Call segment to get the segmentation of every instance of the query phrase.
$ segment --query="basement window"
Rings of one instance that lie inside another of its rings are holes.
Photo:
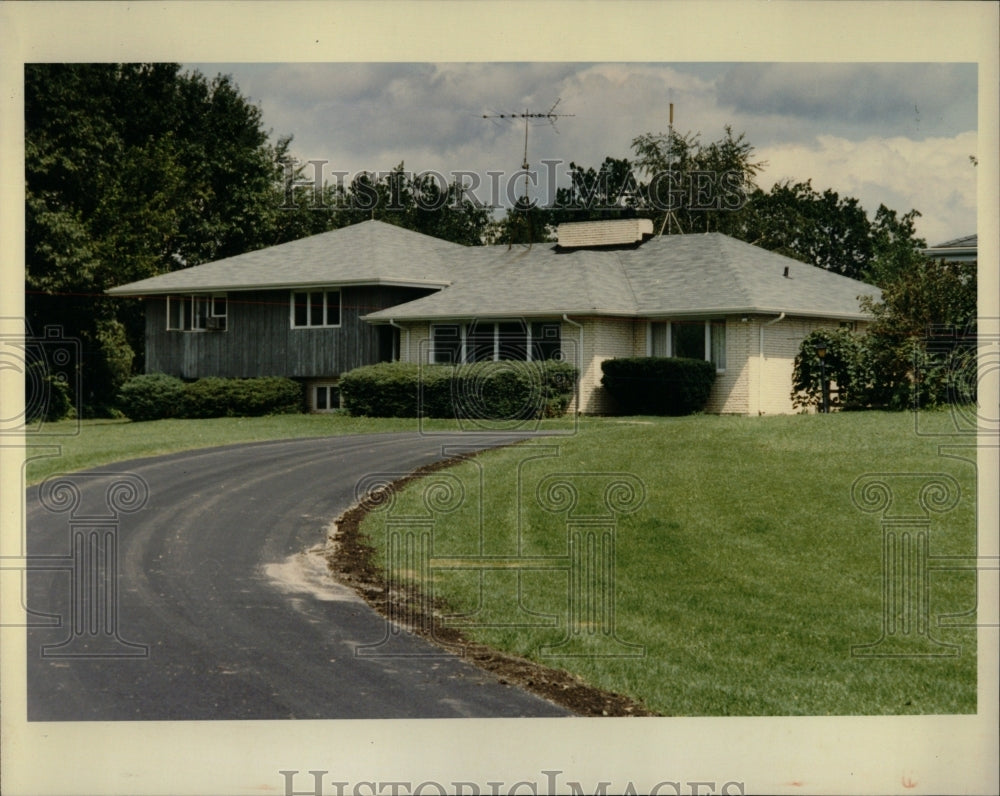
[[[339,389],[335,383],[317,383],[310,386],[310,409],[314,412],[331,412],[340,409],[340,398]]]

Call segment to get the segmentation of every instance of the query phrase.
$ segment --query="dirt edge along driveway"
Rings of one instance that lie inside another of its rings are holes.
[[[426,602],[415,588],[390,593],[386,586],[385,573],[374,564],[374,550],[360,532],[360,526],[369,510],[357,503],[335,520],[336,535],[328,538],[326,556],[329,568],[335,579],[351,587],[383,617],[407,617],[406,630],[436,644],[462,645],[466,660],[497,677],[502,682],[516,685],[585,717],[628,717],[657,715],[632,698],[590,686],[576,675],[497,650],[469,639],[460,630],[442,625],[437,610],[427,615]],[[433,463],[392,484],[389,489],[398,491],[420,476],[455,465],[476,455],[466,454]],[[433,626],[433,634],[427,629]]]

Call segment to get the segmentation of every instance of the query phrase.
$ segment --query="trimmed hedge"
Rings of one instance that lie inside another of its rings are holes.
[[[605,360],[602,364],[602,384],[615,400],[621,414],[632,415],[640,414],[678,416],[702,411],[707,403],[716,374],[715,366],[710,362],[698,359],[653,357],[634,357]]]
[[[120,389],[118,397],[119,407],[125,415],[134,421],[141,421],[168,418],[203,418],[233,416],[254,416],[300,412],[303,408],[303,389],[301,384],[291,379],[275,377],[249,379],[207,378],[188,383],[174,377],[158,373],[133,377]]]
[[[117,398],[118,407],[126,416],[134,421],[146,421],[174,417],[182,410],[185,385],[181,379],[163,374],[149,374],[134,377],[123,384],[119,391]]]
[[[417,417],[517,420],[542,417],[555,417],[564,414],[573,396],[577,369],[565,362],[547,360],[536,362],[483,362],[465,365],[421,365],[399,362],[360,367],[343,375],[339,385],[345,408],[353,415],[380,417]]]

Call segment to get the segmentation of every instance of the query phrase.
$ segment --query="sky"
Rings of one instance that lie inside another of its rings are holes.
[[[210,77],[228,73],[246,97],[261,108],[264,126],[274,137],[293,135],[292,153],[301,161],[320,160],[324,176],[332,182],[335,172],[385,171],[401,163],[414,172],[505,172],[497,181],[504,197],[507,177],[519,169],[524,155],[524,122],[484,117],[523,111],[564,114],[553,122],[533,119],[528,129],[528,159],[543,186],[550,177],[564,185],[569,162],[596,167],[607,157],[632,157],[631,142],[638,134],[668,131],[670,102],[674,104],[674,128],[680,133],[699,133],[704,144],[722,138],[726,124],[753,145],[756,159],[767,162],[757,181],[765,191],[778,181],[811,181],[814,188],[857,198],[872,217],[880,203],[900,213],[918,209],[917,233],[931,245],[976,232],[976,168],[969,158],[977,155],[977,66],[973,63],[487,63],[185,63]],[[490,202],[495,191],[484,175],[475,196]]]

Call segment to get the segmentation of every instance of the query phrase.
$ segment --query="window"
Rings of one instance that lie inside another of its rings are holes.
[[[457,324],[443,324],[432,326],[432,335],[431,362],[439,364],[456,364],[463,361],[463,348],[464,328]]]
[[[557,322],[535,322],[531,324],[529,338],[531,357],[532,361],[540,361],[554,359],[562,359],[561,324]]]
[[[335,327],[340,326],[341,305],[340,290],[330,290],[328,291],[296,291],[291,294],[291,323],[293,328],[312,328]]]
[[[227,294],[167,296],[167,331],[185,331],[225,330],[227,326]]]
[[[334,411],[340,408],[340,397],[338,387],[334,384],[314,384],[311,389],[311,410],[318,412],[327,412]]]
[[[535,322],[507,321],[491,322],[475,321],[468,324],[436,324],[432,326],[431,363],[461,363],[485,361],[534,361],[561,358],[561,324],[557,322]]]
[[[726,324],[724,320],[697,321],[677,321],[673,322],[651,321],[649,326],[648,351],[650,356],[667,356],[710,360],[718,371],[724,371],[726,367]]]
[[[710,338],[710,360],[715,366],[717,371],[724,371],[726,368],[726,324],[724,320],[716,320],[710,322],[709,330]]]
[[[705,321],[692,322],[684,321],[682,322],[672,322],[671,327],[672,355],[676,357],[699,359],[708,359],[705,355]]]
[[[670,326],[669,322],[651,322],[650,327],[650,355],[654,357],[665,357],[669,356],[670,348]]]

